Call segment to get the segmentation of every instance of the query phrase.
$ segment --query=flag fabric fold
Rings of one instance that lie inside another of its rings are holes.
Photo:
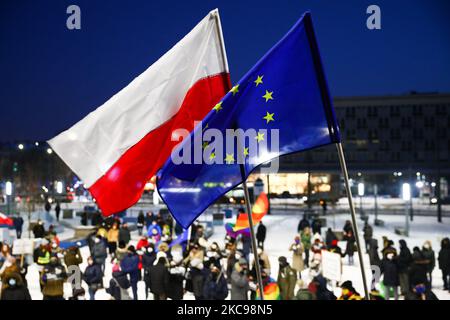
[[[194,128],[194,122],[203,119],[213,105],[217,103],[230,88],[229,72],[221,41],[220,26],[218,26],[218,11],[214,10],[198,23],[194,29],[157,61],[123,89],[72,127],[47,142],[51,147],[85,184],[96,201],[105,216],[127,209],[139,200],[146,184],[168,158],[173,148],[179,141],[176,131],[183,128],[189,132]]]
[[[185,229],[204,211],[221,196],[241,183],[258,166],[283,155],[319,147],[340,141],[339,130],[332,105],[312,24],[311,15],[307,11],[284,37],[258,61],[256,65],[217,103],[197,127],[177,147],[157,175],[157,186],[159,194],[178,223]],[[229,147],[224,143],[217,143],[217,131],[225,138],[230,130],[239,130],[249,134],[237,139],[236,145]],[[195,153],[199,140],[204,150],[201,164],[195,161]],[[179,163],[176,157],[190,160]],[[208,130],[214,130],[215,134],[208,135]]]

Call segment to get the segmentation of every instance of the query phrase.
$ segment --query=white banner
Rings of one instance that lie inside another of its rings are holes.
[[[334,280],[339,282],[341,280],[342,268],[341,259],[341,255],[324,250],[322,250],[322,268],[323,276],[326,278],[330,280]]]

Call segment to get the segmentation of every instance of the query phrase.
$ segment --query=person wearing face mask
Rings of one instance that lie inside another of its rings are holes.
[[[341,287],[342,291],[341,296],[337,299],[340,300],[362,300],[362,298],[353,286],[351,281],[346,281],[342,283],[340,287]]]
[[[231,275],[231,300],[248,300],[248,292],[250,288],[249,286],[248,269],[248,264],[245,258],[240,258],[236,264],[235,263],[234,269]]]
[[[429,241],[425,241],[422,248],[422,253],[425,260],[427,260],[427,266],[426,264],[428,282],[427,283],[427,288],[430,289],[432,288],[432,273],[435,267],[435,253],[433,249],[432,250],[431,242]]]
[[[103,287],[103,273],[101,269],[100,265],[94,263],[93,257],[89,257],[87,261],[88,265],[85,270],[83,275],[83,279],[86,283],[88,286],[88,290],[90,298],[90,300],[95,300],[95,294],[99,289]]]
[[[107,256],[107,251],[106,246],[104,242],[100,236],[96,236],[94,239],[94,243],[92,247],[92,251],[91,256],[93,257],[94,263],[100,265],[103,273],[105,269],[105,263]]]
[[[31,297],[28,288],[23,284],[21,276],[17,273],[11,273],[3,279],[4,285],[0,295],[1,300],[9,300],[7,301],[16,300],[31,300]]]
[[[153,220],[151,223],[151,225],[147,225],[147,234],[150,238],[157,234],[159,234],[161,237],[162,232],[161,228],[158,224],[156,220]],[[153,232],[153,230],[156,230],[156,232]]]
[[[280,291],[280,295],[282,300],[292,300],[294,296],[294,291],[297,281],[297,274],[296,270],[292,269],[288,263],[286,257],[282,256],[278,258],[279,264],[279,271],[277,281]]]
[[[182,263],[183,258],[181,250],[176,250],[172,249],[172,260],[170,261],[169,272],[169,283],[167,289],[167,297],[173,300],[179,300],[183,299],[184,291],[183,284],[185,277],[186,273],[186,269]]]
[[[292,251],[292,268],[298,273],[299,277],[300,279],[301,277],[301,271],[305,270],[304,269],[304,267],[303,254],[304,250],[300,240],[300,236],[297,235],[294,240],[294,241],[289,248],[289,251]]]
[[[115,253],[119,239],[119,230],[118,223],[116,222],[114,222],[112,226],[108,231],[107,236],[107,240],[108,244],[109,254],[113,256]]]
[[[433,292],[429,289],[427,287],[425,283],[419,283],[413,287],[405,297],[405,300],[439,300]]]
[[[390,252],[382,259],[381,264],[381,272],[384,276],[383,280],[384,290],[384,296],[385,300],[390,300],[390,291],[393,290],[394,294],[394,300],[398,300],[399,273],[398,272],[398,262],[396,257],[394,253]]]
[[[19,274],[20,270],[18,266],[17,265],[16,260],[12,255],[8,255],[6,259],[1,268],[0,269],[0,277],[2,285],[2,291],[7,283],[6,278],[7,278],[12,274]]]
[[[212,265],[209,273],[205,280],[203,291],[203,296],[205,300],[225,300],[228,295],[228,291],[227,282],[224,276],[222,271],[216,266]]]
[[[131,287],[132,287],[133,297],[134,300],[138,300],[138,295],[137,284],[139,280],[139,258],[134,247],[135,246],[129,246],[127,255],[123,259],[120,263],[121,270],[129,275]]]
[[[64,266],[61,265],[57,257],[51,257],[49,264],[45,266],[41,277],[42,291],[44,300],[64,300],[64,283],[67,278],[67,274]]]

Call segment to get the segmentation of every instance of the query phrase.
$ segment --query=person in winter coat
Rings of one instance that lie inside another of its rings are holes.
[[[353,235],[353,227],[350,221],[351,220],[346,220],[346,221],[343,228],[344,238],[345,241],[347,236],[348,238],[348,233],[351,231]]]
[[[244,258],[240,258],[238,262],[235,264],[234,269],[231,275],[231,300],[248,300],[249,283],[248,274],[248,266],[247,262]]]
[[[409,270],[409,277],[410,287],[414,287],[421,284],[428,284],[427,273],[427,269],[428,261],[424,257],[422,251],[418,247],[414,247],[412,255],[413,261]]]
[[[55,209],[55,213],[57,221],[59,222],[61,209],[59,201],[56,204]]]
[[[297,235],[294,240],[294,243],[289,247],[289,251],[292,251],[292,267],[298,274],[299,278],[301,278],[301,271],[305,270],[304,269],[304,267],[303,254],[304,250],[300,240],[300,236]]]
[[[308,288],[305,284],[303,280],[298,280],[298,283],[299,289],[296,294],[293,300],[317,300],[316,295],[314,290],[314,292]]]
[[[126,273],[121,270],[119,264],[114,264],[112,271],[112,277],[109,284],[109,288],[105,291],[111,295],[111,299],[116,300],[131,300],[131,299],[128,293],[128,288],[130,288],[130,281],[129,281]]]
[[[286,257],[282,256],[278,258],[279,264],[279,269],[277,281],[280,291],[280,295],[282,300],[292,300],[294,296],[294,291],[297,281],[297,274],[296,270],[292,269],[288,263]]]
[[[258,225],[257,231],[256,233],[257,245],[262,248],[264,247],[264,243],[266,236],[266,227],[261,220],[260,223]]]
[[[51,256],[47,240],[43,240],[45,241],[41,242],[40,246],[34,250],[34,260],[39,266],[43,266],[47,265],[50,261],[50,256]]]
[[[49,264],[44,267],[41,278],[43,300],[64,300],[64,283],[67,279],[67,275],[65,267],[60,263],[57,257],[51,257]]]
[[[306,219],[306,215],[303,215],[303,217],[300,221],[297,228],[297,232],[300,233],[307,227],[309,228],[310,226],[310,224],[307,218]]]
[[[120,263],[121,270],[129,275],[130,281],[131,286],[133,294],[133,299],[138,300],[137,284],[139,280],[139,258],[134,247],[135,246],[128,246],[128,254],[124,257]]]
[[[422,252],[425,260],[427,260],[427,275],[428,281],[427,285],[430,290],[432,286],[432,273],[435,267],[435,253],[432,248],[431,243],[430,241],[425,241],[422,248]]]
[[[341,296],[337,299],[340,300],[362,300],[362,298],[353,286],[351,281],[346,281],[340,285],[342,290]]]
[[[106,246],[104,242],[100,236],[95,236],[94,241],[92,248],[91,256],[93,257],[94,263],[100,265],[102,270],[103,273],[105,269],[105,263],[107,256],[107,251]]]
[[[405,297],[405,300],[439,300],[436,296],[431,290],[427,288],[426,284],[422,283],[424,284],[419,284],[415,286],[409,291]]]
[[[147,234],[149,238],[150,238],[157,234],[160,236],[162,235],[162,230],[160,226],[158,224],[156,220],[153,220],[150,225],[147,225]],[[156,231],[156,233],[153,232],[154,228]]]
[[[312,282],[315,289],[314,289],[317,300],[336,300],[336,296],[327,287],[327,282],[325,278],[320,274],[313,278]]]
[[[78,267],[83,261],[83,259],[80,251],[78,246],[72,246],[67,249],[64,253],[64,262],[67,268],[71,266],[76,266]]]
[[[184,290],[183,283],[185,278],[186,272],[186,268],[183,266],[182,261],[183,259],[181,251],[172,250],[172,260],[170,261],[169,274],[169,284],[167,288],[167,297],[173,300],[183,300]]]
[[[363,235],[365,242],[366,252],[368,252],[369,248],[370,242],[373,236],[373,229],[371,225],[366,221],[365,222],[363,230]]]
[[[317,219],[314,219],[311,226],[312,230],[313,235],[314,234],[318,234],[321,235],[321,231],[322,225],[319,219],[315,218]]]
[[[399,278],[401,294],[405,296],[409,291],[409,278],[408,274],[410,266],[412,262],[412,256],[410,251],[404,239],[399,240],[400,250],[399,254],[397,258],[397,262]]]
[[[372,238],[370,242],[368,254],[369,258],[370,265],[373,266],[381,267],[381,260],[378,253],[378,240],[373,238]],[[372,274],[373,274],[372,278],[371,289],[375,291],[375,286],[377,282],[377,278],[375,276],[375,270],[372,270]]]
[[[398,295],[399,277],[397,261],[393,253],[389,253],[382,259],[381,266],[381,273],[384,275],[383,282],[385,290],[385,299],[389,301],[390,295],[391,288],[394,292],[394,299],[398,301]]]
[[[143,232],[143,228],[145,224],[145,217],[143,212],[141,210],[137,218],[137,227],[139,236],[142,236]]]
[[[43,222],[40,220],[38,220],[37,224],[35,224],[32,230],[34,235],[34,238],[44,238],[45,236],[45,230]]]
[[[328,228],[325,237],[325,243],[327,247],[331,247],[329,246],[331,245],[333,240],[338,240],[338,239],[335,233],[333,232],[331,228]]]
[[[150,271],[150,290],[153,294],[155,300],[167,300],[167,291],[169,284],[169,276],[167,256],[164,252],[158,252],[155,262]]]
[[[21,276],[17,273],[10,273],[3,279],[4,283],[3,288],[0,294],[0,299],[3,300],[13,301],[14,300],[32,300],[28,288],[24,284]]]
[[[212,266],[211,270],[207,276],[205,280],[203,291],[203,298],[206,300],[225,300],[228,295],[228,289],[227,282],[221,270],[215,266]]]
[[[119,243],[118,247],[115,252],[114,257],[119,263],[127,256],[128,252],[128,248],[124,241],[119,242]]]
[[[110,255],[114,255],[115,252],[117,248],[117,246],[119,239],[119,229],[118,224],[116,221],[108,231],[107,235],[107,239],[109,252]]]
[[[130,241],[131,239],[130,229],[129,231],[128,225],[129,224],[125,223],[120,227],[119,231],[118,242],[124,242],[127,246]]]
[[[156,254],[154,250],[154,244],[150,243],[149,243],[148,247],[146,247],[143,255],[142,256],[142,266],[144,270],[144,276],[143,278],[145,285],[146,300],[148,298],[148,294],[150,290],[150,285],[151,277],[150,275],[151,269],[156,258]]]
[[[382,250],[382,254],[383,258],[389,253],[394,253],[395,256],[397,256],[397,251],[394,247],[394,242],[391,240],[385,239],[384,244],[384,246]]]
[[[190,259],[189,268],[189,275],[192,287],[192,291],[194,295],[196,300],[202,300],[203,298],[203,291],[204,283],[207,273],[207,271],[204,266],[202,261],[199,259],[195,258],[191,260]]]
[[[89,257],[87,261],[88,265],[85,270],[83,276],[84,281],[85,281],[88,286],[88,290],[90,298],[90,300],[95,300],[95,295],[96,291],[103,287],[103,273],[101,269],[100,265],[94,263],[93,257]]]
[[[17,240],[21,238],[24,221],[22,217],[18,214],[17,217],[14,217],[13,220],[14,227],[16,231]]]
[[[140,250],[144,248],[148,247],[149,243],[148,238],[146,235],[141,235],[141,236],[136,246],[136,250]]]
[[[306,226],[300,233],[301,242],[304,249],[305,256],[304,261],[304,265],[307,267],[309,267],[309,255],[311,247],[311,234],[310,230],[308,226]]]
[[[354,253],[356,250],[356,240],[353,234],[353,232],[354,231],[350,230],[347,232],[346,239],[347,239],[345,253],[344,255],[348,256],[348,263],[349,265],[353,265],[354,263],[354,258],[353,260]]]
[[[441,248],[438,255],[438,263],[439,269],[441,269],[444,286],[444,290],[448,290],[450,293],[450,239],[448,238],[444,238],[441,242]]]

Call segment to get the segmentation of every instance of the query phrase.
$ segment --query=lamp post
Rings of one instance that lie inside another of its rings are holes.
[[[8,217],[10,214],[11,207],[11,203],[10,205],[12,193],[13,186],[11,181],[7,181],[5,185],[5,190],[7,205],[7,213]]]
[[[358,195],[360,199],[360,213],[361,219],[364,219],[364,213],[363,209],[362,198],[364,195],[364,187],[365,189],[364,183],[358,183]]]
[[[378,189],[376,183],[373,188],[374,188],[374,207],[375,221],[379,220],[378,219],[378,205],[377,201]]]
[[[402,197],[405,202],[405,235],[408,236],[409,236],[409,208],[411,197],[411,188],[409,183],[403,183],[402,188]]]

